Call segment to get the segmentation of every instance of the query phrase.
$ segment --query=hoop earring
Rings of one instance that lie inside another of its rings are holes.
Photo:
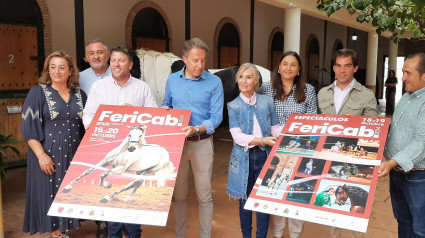
[[[297,75],[298,77],[300,74],[300,72],[298,72]]]
[[[278,69],[277,73],[280,73],[280,69]]]

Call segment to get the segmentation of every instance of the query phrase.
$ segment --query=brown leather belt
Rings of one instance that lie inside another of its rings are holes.
[[[189,137],[186,138],[186,141],[198,141],[209,138],[212,135],[208,134],[203,134],[201,135],[193,135]]]
[[[408,173],[415,171],[425,171],[425,168],[414,168],[409,171],[405,172],[407,171],[405,171],[399,167],[395,167],[394,169],[396,172],[403,173],[407,174]]]

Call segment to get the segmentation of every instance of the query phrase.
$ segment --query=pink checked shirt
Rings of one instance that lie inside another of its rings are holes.
[[[123,86],[119,86],[112,76],[94,82],[91,88],[83,113],[83,123],[86,129],[88,128],[100,104],[111,105],[120,105],[129,104],[133,106],[144,107],[157,107],[155,98],[148,84],[131,76],[127,82]]]

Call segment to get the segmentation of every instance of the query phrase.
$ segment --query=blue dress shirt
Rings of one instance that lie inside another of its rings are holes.
[[[97,74],[93,71],[91,67],[79,73],[79,81],[80,87],[87,95],[88,96],[93,83],[98,80],[105,78],[111,75],[111,71],[109,67],[108,68],[106,72],[102,75]]]
[[[199,78],[190,79],[184,76],[185,67],[180,71],[169,75],[166,85],[164,101],[163,102],[162,107],[167,106],[176,109],[186,109],[192,111],[189,123],[190,126],[194,126],[203,124],[206,128],[206,134],[213,134],[223,119],[223,112],[224,98],[223,87],[220,78],[204,70]]]

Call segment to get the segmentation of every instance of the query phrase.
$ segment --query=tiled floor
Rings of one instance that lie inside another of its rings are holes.
[[[229,198],[225,191],[227,180],[227,173],[228,159],[232,146],[232,141],[227,128],[222,128],[217,131],[215,138],[215,157],[212,181],[213,188],[214,208],[214,216],[212,237],[219,238],[228,238],[241,237],[239,225],[238,206],[237,202]],[[22,233],[23,218],[25,199],[25,187],[26,167],[22,167],[8,170],[5,180],[2,183],[3,205],[4,226],[6,233],[6,238],[30,237],[28,234]],[[397,224],[392,214],[391,203],[388,190],[388,178],[384,178],[379,180],[376,191],[368,230],[366,236],[368,238],[386,238],[397,237]],[[191,186],[189,201],[189,219],[187,231],[187,238],[193,238],[198,237],[199,231],[197,211],[197,203],[193,186]],[[164,238],[174,237],[173,228],[172,210],[166,227],[142,226],[143,230],[142,237],[155,238],[159,237]],[[327,226],[319,225],[312,223],[305,223],[304,230],[300,238],[329,238],[329,230]],[[82,238],[95,237],[96,226],[94,222],[90,221],[82,222],[82,227],[78,230],[69,232],[68,235],[72,238]],[[31,237],[49,237],[51,234],[38,234]],[[343,237],[348,237],[348,232],[344,230]],[[286,229],[284,237],[289,237]],[[269,232],[269,238],[274,236]]]

